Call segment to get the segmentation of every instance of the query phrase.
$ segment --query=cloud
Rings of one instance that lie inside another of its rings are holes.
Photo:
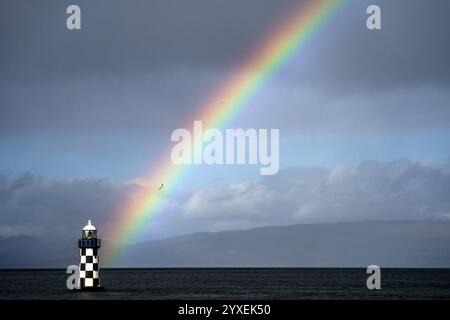
[[[156,75],[136,76],[129,78],[95,76],[86,78],[72,78],[38,85],[34,84],[18,85],[12,82],[5,83],[0,92],[4,91],[0,97],[2,103],[0,109],[0,135],[28,136],[32,133],[46,134],[50,139],[57,140],[58,136],[51,135],[56,133],[75,134],[81,135],[87,133],[94,134],[131,132],[143,132],[150,138],[150,133],[168,131],[167,135],[170,136],[170,130],[179,126],[197,106],[201,98],[200,89],[207,91],[214,76],[206,71],[196,70],[197,75],[195,83],[191,81],[193,70],[179,69],[171,69],[164,73]]]
[[[261,214],[256,210],[259,208],[268,204],[274,203],[276,201],[274,192],[263,185],[256,183],[241,183],[237,184],[232,184],[219,188],[200,189],[199,191],[194,192],[185,205],[185,217],[208,217],[227,218],[235,216],[242,218],[259,218]]]
[[[279,84],[273,84],[268,92],[262,92],[248,108],[244,109],[237,122],[244,127],[269,128],[280,128],[285,129],[282,133],[291,132],[298,134],[317,134],[321,135],[338,134],[344,134],[358,135],[370,133],[382,133],[417,132],[436,129],[448,129],[450,122],[450,108],[446,105],[450,98],[450,89],[432,86],[390,89],[381,92],[377,91],[370,93],[351,93],[341,96],[308,87],[283,86]]]
[[[9,0],[1,2],[0,19],[2,23],[2,48],[0,65],[4,75],[18,77],[26,75],[40,79],[43,75],[33,71],[40,70],[49,75],[59,75],[69,79],[77,75],[96,74],[131,74],[152,72],[176,65],[187,66],[231,67],[256,46],[303,1],[292,0],[275,3],[270,0],[247,0],[236,3],[222,0],[196,0],[180,2],[172,0],[134,1],[130,4],[122,1],[78,1],[82,10],[82,31],[69,33],[65,28],[65,10],[69,2],[28,3],[24,1]],[[376,1],[382,9],[382,30],[378,32],[369,32],[365,24],[367,6],[373,2],[366,0],[347,4],[337,16],[330,20],[326,32],[319,34],[314,40],[319,50],[312,60],[305,64],[308,76],[316,79],[351,80],[358,84],[364,83],[381,84],[387,80],[393,82],[428,80],[449,82],[448,68],[443,68],[447,63],[450,47],[446,38],[449,25],[448,15],[449,3],[444,0],[435,0],[432,5],[420,0]]]
[[[82,31],[69,33],[65,28],[65,10],[70,2],[49,2],[29,3],[24,1],[8,0],[1,3],[0,18],[3,49],[1,53],[0,65],[3,75],[17,79],[26,76],[42,80],[43,74],[35,71],[43,71],[47,76],[68,78],[89,74],[110,74],[131,75],[151,73],[173,66],[196,66],[230,69],[255,47],[280,23],[285,21],[289,13],[302,1],[288,0],[275,2],[270,0],[245,0],[238,3],[218,0],[196,0],[180,2],[175,0],[134,1],[130,4],[122,1],[87,1],[81,0],[77,3],[82,9]],[[305,57],[308,77],[321,81],[329,78],[340,83],[351,81],[355,84],[394,84],[427,80],[448,83],[449,77],[448,68],[443,68],[447,63],[450,47],[447,40],[447,31],[450,25],[447,14],[449,7],[448,0],[435,0],[432,5],[421,0],[377,1],[382,9],[382,30],[375,32],[368,31],[365,24],[367,8],[371,0],[350,2],[328,22],[328,26],[313,39],[312,54]]]
[[[304,74],[303,81],[328,90],[341,92],[376,91],[426,85],[434,85],[448,87],[450,83],[450,73],[446,56],[450,55],[450,45],[446,39],[445,30],[449,30],[450,24],[448,18],[449,2],[444,0],[435,1],[432,6],[426,2],[418,0],[414,1],[403,0],[397,1],[376,1],[381,9],[382,29],[375,31],[368,30],[365,25],[367,16],[365,12],[367,7],[375,2],[368,0],[363,1],[350,1],[341,14],[337,16],[331,24],[333,31],[322,32],[319,39],[315,41],[315,48],[311,48],[311,56],[307,56],[307,60],[298,65],[303,70],[299,75]],[[292,78],[297,76],[287,73]]]
[[[5,1],[1,3],[0,18],[2,22],[2,49],[0,63],[1,69],[16,80],[31,74],[35,80],[41,78],[40,74],[32,71],[44,71],[47,76],[71,78],[88,74],[116,74],[132,76],[148,73],[175,66],[208,66],[215,68],[231,64],[245,53],[244,48],[253,43],[282,17],[294,2],[290,0],[281,5],[270,0],[249,0],[238,3],[232,3],[225,1],[194,0],[187,2],[181,2],[174,0],[155,0],[151,2],[139,0],[128,3],[121,1],[89,1],[81,0],[76,3],[81,7],[82,21],[82,30],[74,32],[66,30],[65,21],[67,17],[65,11],[70,2],[53,2],[29,3],[22,1]],[[65,74],[70,70],[70,75]]]
[[[126,197],[136,189],[136,185],[120,184],[114,184],[105,180],[88,179],[66,180],[54,181],[30,174],[15,176],[0,174],[0,236],[32,235],[48,239],[53,238],[57,239],[66,238],[70,235],[76,236],[89,218],[103,226],[109,226],[108,222],[116,211],[119,204],[125,201]]]
[[[276,176],[262,177],[259,181],[204,187],[192,190],[181,190],[168,195],[166,203],[143,228],[145,232],[142,239],[164,237],[194,232],[249,228],[259,226],[304,223],[380,220],[450,220],[450,200],[447,193],[450,188],[450,166],[438,164],[432,161],[414,162],[407,160],[399,160],[394,162],[382,163],[375,161],[365,161],[354,167],[339,165],[332,169],[316,168],[297,168],[283,169]],[[91,218],[102,231],[102,237],[108,236],[106,231],[115,224],[121,207],[133,196],[149,187],[142,184],[132,183],[113,183],[106,180],[88,179],[64,180],[50,180],[30,174],[15,176],[0,173],[0,233],[1,237],[24,235],[33,236],[44,239],[71,239],[77,236],[82,226]]]
[[[1,225],[0,228],[0,237],[4,237],[6,238],[10,237],[25,236],[42,236],[43,234],[43,228],[42,228],[38,226],[31,227],[33,226],[13,226]]]
[[[201,0],[180,1],[135,1],[131,4],[120,1],[80,1],[83,18],[83,28],[79,33],[65,30],[65,2],[44,2],[2,1],[0,12],[2,48],[0,58],[0,135],[33,135],[37,132],[74,132],[80,134],[87,132],[117,132],[121,130],[140,130],[150,132],[173,129],[184,124],[234,68],[240,65],[245,58],[286,15],[298,1],[247,0],[238,2]],[[450,73],[447,58],[450,54],[450,44],[447,39],[450,22],[446,14],[450,10],[448,1],[434,1],[432,5],[423,1],[379,1],[382,11],[382,30],[369,32],[365,26],[366,9],[370,1],[350,1],[299,54],[273,78],[267,90],[257,93],[262,98],[250,103],[247,109],[258,109],[262,122],[269,123],[270,127],[339,132],[364,128],[382,130],[448,127],[449,112],[446,104],[449,95]]]
[[[423,163],[406,160],[400,160],[384,164],[376,161],[365,161],[355,167],[339,165],[332,169],[296,168],[281,171],[277,176],[263,178],[260,182],[207,188],[195,191],[185,203],[184,213],[187,218],[197,219],[199,223],[212,230],[225,223],[236,225],[242,220],[246,227],[249,219],[255,226],[259,225],[376,220],[429,220],[450,219],[450,201],[446,194],[450,187],[450,176],[448,166],[439,166],[432,162]]]

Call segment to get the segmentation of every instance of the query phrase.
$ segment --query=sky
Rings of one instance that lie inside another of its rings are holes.
[[[139,189],[155,187],[145,185],[145,179],[170,143],[171,132],[191,120],[198,109],[222,82],[288,14],[298,1],[249,0],[235,1],[218,0],[76,1],[82,12],[82,30],[68,31],[65,27],[66,9],[73,1],[38,1],[5,0],[0,3],[0,238],[24,235],[36,237],[54,236],[66,237],[92,218],[101,229],[112,225],[122,204]],[[280,171],[276,176],[261,177],[257,166],[194,166],[175,191],[167,196],[167,204],[148,225],[140,240],[165,237],[192,232],[250,228],[255,226],[303,223],[374,220],[450,220],[450,202],[446,193],[450,188],[449,164],[450,150],[450,44],[448,40],[450,3],[444,0],[426,1],[349,1],[311,40],[300,53],[280,69],[228,125],[232,128],[280,128]],[[382,30],[366,29],[366,9],[369,4],[379,4],[382,14]]]

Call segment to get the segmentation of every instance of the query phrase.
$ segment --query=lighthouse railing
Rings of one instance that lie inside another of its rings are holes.
[[[101,247],[101,239],[79,239],[78,242],[78,246],[81,248],[97,248]]]

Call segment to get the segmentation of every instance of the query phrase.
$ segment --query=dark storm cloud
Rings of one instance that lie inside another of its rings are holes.
[[[302,65],[303,70],[306,75],[304,82],[310,82],[325,89],[335,91],[376,91],[380,89],[394,89],[398,87],[405,87],[425,85],[434,85],[447,87],[450,83],[450,67],[448,59],[450,52],[450,43],[447,36],[450,31],[450,3],[444,0],[430,1],[353,1],[349,3],[343,13],[338,15],[332,23],[333,32],[325,32],[320,36],[326,38],[314,52],[315,56]],[[368,15],[364,14],[367,7],[372,4],[378,4],[381,9],[381,30],[372,31],[365,27]]]
[[[103,131],[107,132],[134,129],[148,132],[160,127],[169,131],[184,124],[213,90],[279,22],[283,22],[297,1],[252,0],[232,1],[227,0],[77,1],[82,10],[82,31],[68,31],[65,27],[67,1],[8,1],[0,3],[0,134],[34,134],[38,132],[82,132]],[[418,122],[421,129],[448,127],[449,110],[446,106],[450,79],[449,55],[450,3],[444,0],[429,1],[375,1],[382,7],[382,30],[370,31],[365,27],[366,8],[373,1],[349,1],[311,41],[309,45],[274,80],[279,92],[273,86],[257,95],[268,94],[267,102],[258,103],[258,117],[263,117],[264,127],[292,127],[314,132],[349,130],[357,123],[363,128],[372,127],[376,130],[389,130],[393,127],[414,130]],[[407,109],[408,97],[414,96],[412,106]],[[333,121],[321,121],[324,116]]]
[[[52,133],[89,133],[108,132],[118,133],[128,130],[144,131],[148,133],[156,129],[169,130],[165,137],[185,119],[196,107],[201,98],[199,87],[207,90],[210,86],[209,80],[214,77],[208,74],[203,74],[194,82],[190,81],[191,73],[185,70],[171,70],[166,73],[157,75],[139,76],[124,79],[120,77],[112,76],[104,77],[100,76],[68,79],[63,82],[52,82],[44,85],[40,84],[25,84],[21,86],[6,84],[1,90],[5,91],[0,98],[1,103],[0,112],[0,133],[6,134],[25,135],[35,132]],[[161,133],[153,131],[153,135]]]
[[[276,1],[247,0],[242,2],[195,0],[184,1],[168,0],[157,0],[147,1],[76,1],[82,11],[82,31],[67,31],[65,25],[65,8],[73,2],[65,1],[4,1],[0,12],[2,41],[1,67],[9,76],[21,78],[30,76],[46,79],[53,76],[68,78],[85,73],[118,74],[127,73],[131,74],[152,72],[177,65],[220,67],[241,57],[244,51],[273,25],[294,1],[286,1],[281,5]],[[33,74],[38,71],[45,74]]]
[[[154,72],[179,65],[191,67],[196,66],[211,68],[232,68],[275,26],[286,18],[289,11],[299,1],[247,0],[243,1],[207,0],[176,1],[172,0],[155,0],[151,1],[77,1],[82,9],[82,31],[68,31],[65,27],[65,8],[73,2],[63,1],[2,1],[0,13],[1,39],[0,65],[2,72],[2,80],[35,78],[46,81],[55,77],[69,79],[79,74],[130,74]],[[320,47],[306,68],[308,78],[329,79],[336,81],[351,80],[355,83],[366,82],[371,85],[388,81],[394,83],[431,81],[448,82],[450,77],[447,58],[450,54],[450,45],[447,38],[450,27],[448,16],[450,5],[448,1],[398,1],[375,1],[382,7],[382,31],[370,31],[365,28],[366,7],[374,1],[351,1],[333,18],[312,44]]]
[[[37,132],[49,133],[136,130],[152,131],[156,128],[174,129],[182,124],[211,90],[212,84],[220,81],[221,73],[215,74],[216,70],[227,70],[225,66],[240,58],[262,29],[267,29],[286,7],[270,1],[246,1],[240,4],[233,4],[227,1],[119,1],[77,2],[82,8],[82,31],[68,31],[65,27],[65,10],[69,2],[50,1],[36,2],[2,2],[0,13],[1,33],[0,70],[0,134],[26,135]]]

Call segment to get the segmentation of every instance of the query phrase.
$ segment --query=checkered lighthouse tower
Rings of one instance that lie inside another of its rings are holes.
[[[79,282],[79,286],[81,290],[94,290],[103,289],[100,285],[98,250],[101,245],[101,239],[97,239],[97,230],[94,225],[91,224],[91,220],[89,220],[87,225],[82,229],[82,237],[78,241],[78,245],[80,249]]]

